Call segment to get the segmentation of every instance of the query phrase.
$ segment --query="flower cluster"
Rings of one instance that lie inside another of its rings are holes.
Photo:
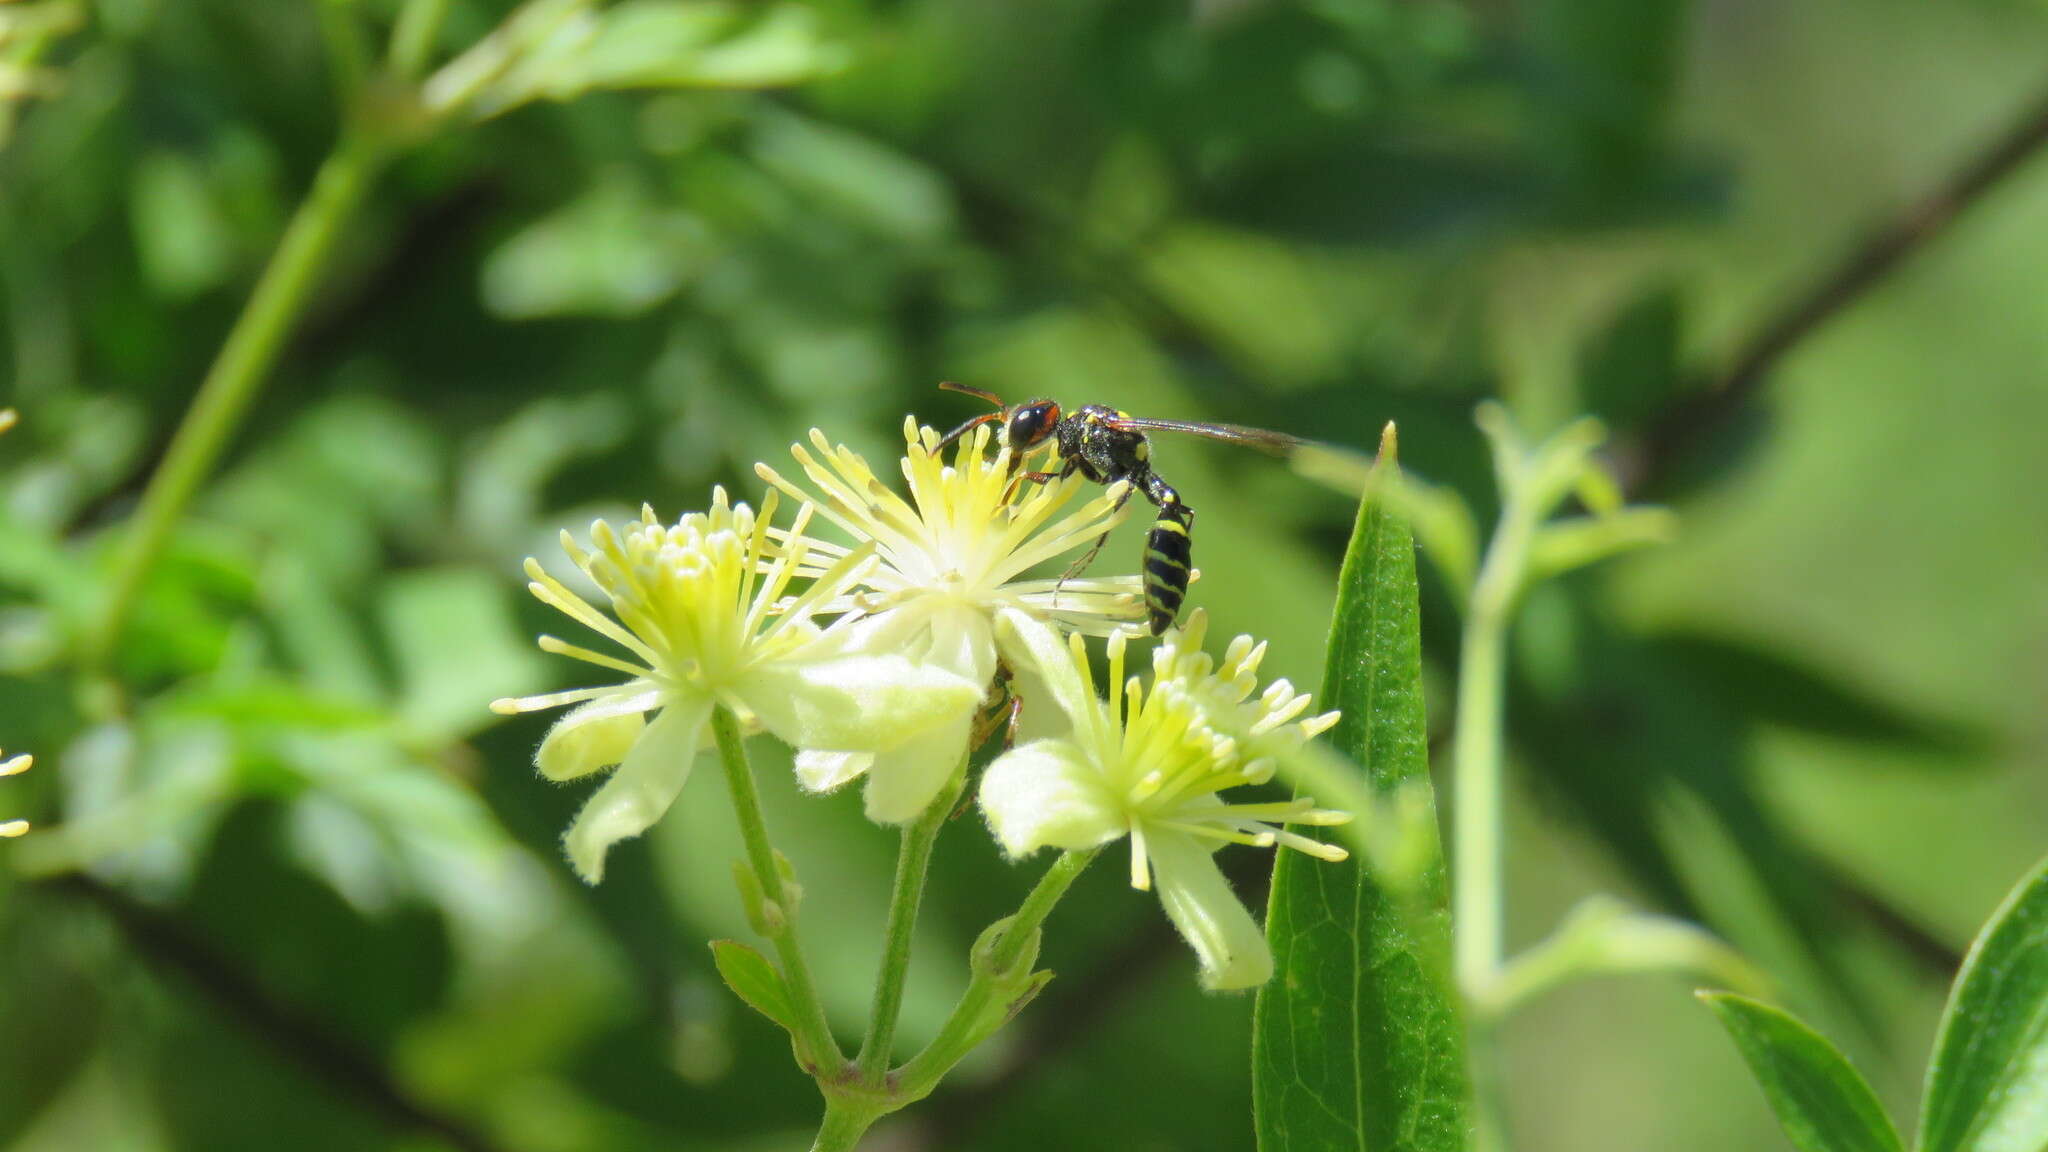
[[[799,477],[757,465],[770,489],[758,512],[715,491],[711,508],[665,525],[650,508],[633,524],[593,523],[585,544],[564,532],[562,547],[580,574],[582,592],[528,560],[533,594],[617,647],[605,653],[544,635],[540,646],[624,676],[608,685],[494,703],[505,714],[573,705],[539,744],[535,764],[547,779],[568,780],[613,768],[566,833],[569,860],[587,881],[599,881],[610,846],[646,831],[674,801],[703,745],[714,708],[792,745],[799,781],[820,792],[863,778],[868,817],[902,824],[923,815],[964,771],[972,733],[998,681],[1057,706],[1027,708],[1034,738],[1001,754],[984,773],[979,802],[999,843],[1014,857],[1045,847],[1088,849],[1128,836],[1133,887],[1156,890],[1169,917],[1194,948],[1210,988],[1244,988],[1266,980],[1273,966],[1262,935],[1211,857],[1224,844],[1287,845],[1330,860],[1344,851],[1286,828],[1347,820],[1306,800],[1227,803],[1223,790],[1270,781],[1279,762],[1334,722],[1335,713],[1305,718],[1310,700],[1280,680],[1255,695],[1263,646],[1239,636],[1219,664],[1201,650],[1206,622],[1200,611],[1154,649],[1150,690],[1124,672],[1127,640],[1143,632],[1144,598],[1138,577],[1047,576],[1044,570],[1089,547],[1120,522],[1130,492],[1078,478],[1033,479],[984,424],[946,454],[935,431],[906,421],[902,495],[853,451],[816,431],[791,449]],[[1108,639],[1107,701],[1098,697],[1083,637]],[[798,503],[787,526],[772,525],[778,494]],[[843,543],[814,536],[819,521],[837,528]]]
[[[1186,630],[1171,635],[1156,653],[1151,691],[1135,676],[1125,679],[1125,637],[1110,638],[1107,700],[1098,698],[1084,647],[1077,636],[1064,643],[1026,636],[1037,669],[1072,726],[1070,734],[1020,746],[995,759],[983,777],[979,800],[999,842],[1014,857],[1046,847],[1085,849],[1129,837],[1131,887],[1157,890],[1169,918],[1196,951],[1207,987],[1229,989],[1258,986],[1271,976],[1273,962],[1263,934],[1229,887],[1211,854],[1224,844],[1283,845],[1332,861],[1345,859],[1345,850],[1286,829],[1285,824],[1332,825],[1347,822],[1349,814],[1317,808],[1312,799],[1230,804],[1218,794],[1231,787],[1267,783],[1275,772],[1277,745],[1304,742],[1336,721],[1335,713],[1299,720],[1309,701],[1280,681],[1250,704],[1258,651],[1248,636],[1237,638],[1224,676],[1216,676],[1207,657],[1185,650],[1202,635],[1205,620],[1198,609]]]

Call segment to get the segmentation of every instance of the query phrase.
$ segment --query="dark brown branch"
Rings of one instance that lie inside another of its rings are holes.
[[[1631,488],[1652,489],[1694,445],[1724,425],[1752,400],[1772,371],[1790,351],[1868,293],[1913,254],[1946,233],[1953,222],[2016,171],[2048,141],[2048,94],[2042,95],[2006,133],[1956,171],[1928,196],[1910,205],[1866,236],[1839,264],[1762,327],[1737,353],[1714,385],[1688,393],[1653,422],[1643,441],[1640,472]]]
[[[384,1069],[298,1009],[277,1000],[184,925],[113,888],[81,875],[49,882],[51,889],[92,903],[111,920],[138,954],[165,972],[184,978],[233,1018],[318,1079],[328,1083],[398,1127],[430,1133],[462,1152],[503,1152],[498,1146],[464,1123],[414,1101],[388,1077]]]

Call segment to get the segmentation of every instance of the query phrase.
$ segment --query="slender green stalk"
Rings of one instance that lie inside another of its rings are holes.
[[[878,1085],[888,1069],[908,971],[913,933],[934,844],[958,797],[961,772],[956,770],[953,785],[946,788],[917,820],[903,829],[889,912],[885,932],[885,945],[867,1029],[857,1060],[860,1075],[867,1083]]]
[[[1007,924],[983,963],[976,966],[968,988],[930,1045],[897,1072],[898,1089],[905,1104],[928,1095],[942,1077],[987,1035],[986,1020],[997,994],[1001,977],[1010,974],[1035,940],[1039,927],[1100,849],[1068,851],[1050,866]]]
[[[340,232],[359,205],[387,152],[379,137],[350,130],[325,161],[205,379],[143,495],[125,539],[96,631],[89,637],[84,656],[89,667],[102,665],[119,641],[140,590],[196,490],[215,465],[270,370],[335,248]]]
[[[807,1072],[821,1076],[836,1074],[845,1060],[835,1042],[797,939],[794,902],[790,899],[766,831],[765,820],[736,718],[722,705],[714,710],[712,724],[749,863],[765,898],[782,910],[781,926],[769,935],[781,963],[783,978],[795,1010],[794,1033]]]
[[[391,38],[388,65],[391,75],[402,83],[408,83],[418,76],[429,62],[441,26],[449,9],[449,0],[408,0],[400,12]]]
[[[1503,463],[1505,507],[1474,586],[1461,645],[1453,771],[1454,786],[1453,905],[1455,975],[1468,1006],[1487,1002],[1505,960],[1504,779],[1504,709],[1506,637],[1514,602],[1521,588],[1541,509],[1526,485],[1510,478],[1519,468],[1519,461]],[[1475,1096],[1474,1148],[1481,1152],[1497,1152],[1507,1144],[1495,1025],[1473,1011],[1468,1057]]]
[[[879,1116],[873,1109],[863,1107],[844,1099],[828,1098],[826,1112],[810,1152],[852,1152],[866,1131]]]

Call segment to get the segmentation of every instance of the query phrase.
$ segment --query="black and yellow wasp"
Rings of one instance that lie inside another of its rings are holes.
[[[1044,469],[1022,471],[1019,479],[1043,483],[1076,473],[1103,485],[1127,480],[1131,491],[1142,493],[1158,510],[1147,538],[1144,561],[1144,582],[1151,633],[1161,634],[1175,621],[1190,583],[1193,511],[1152,466],[1148,431],[1175,431],[1248,446],[1279,455],[1290,455],[1310,442],[1286,434],[1235,425],[1140,418],[1103,405],[1085,405],[1068,413],[1054,400],[1039,398],[1009,406],[987,390],[945,381],[940,388],[977,397],[995,406],[997,411],[972,418],[945,435],[941,448],[983,424],[999,423],[998,444],[1011,449],[1014,468],[1042,449],[1051,450]],[[1101,548],[1105,535],[1074,568],[1084,567]]]

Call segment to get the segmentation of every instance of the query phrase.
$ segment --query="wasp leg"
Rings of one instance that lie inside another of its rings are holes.
[[[1111,532],[1105,532],[1095,540],[1086,553],[1072,563],[1055,584],[1055,596],[1053,605],[1056,609],[1058,593],[1066,582],[1078,575],[1088,567],[1099,554],[1110,538]],[[1113,506],[1112,515],[1121,511],[1136,489],[1128,487]]]
[[[1057,472],[1035,471],[1024,471],[1012,478],[1003,494],[1003,502],[1008,503],[1021,483],[1027,481],[1042,484],[1064,479],[1072,474],[1079,468],[1080,462],[1078,458],[1069,458],[1060,462],[1061,466]],[[1012,466],[1016,467],[1021,462],[1021,458],[1013,458]]]

